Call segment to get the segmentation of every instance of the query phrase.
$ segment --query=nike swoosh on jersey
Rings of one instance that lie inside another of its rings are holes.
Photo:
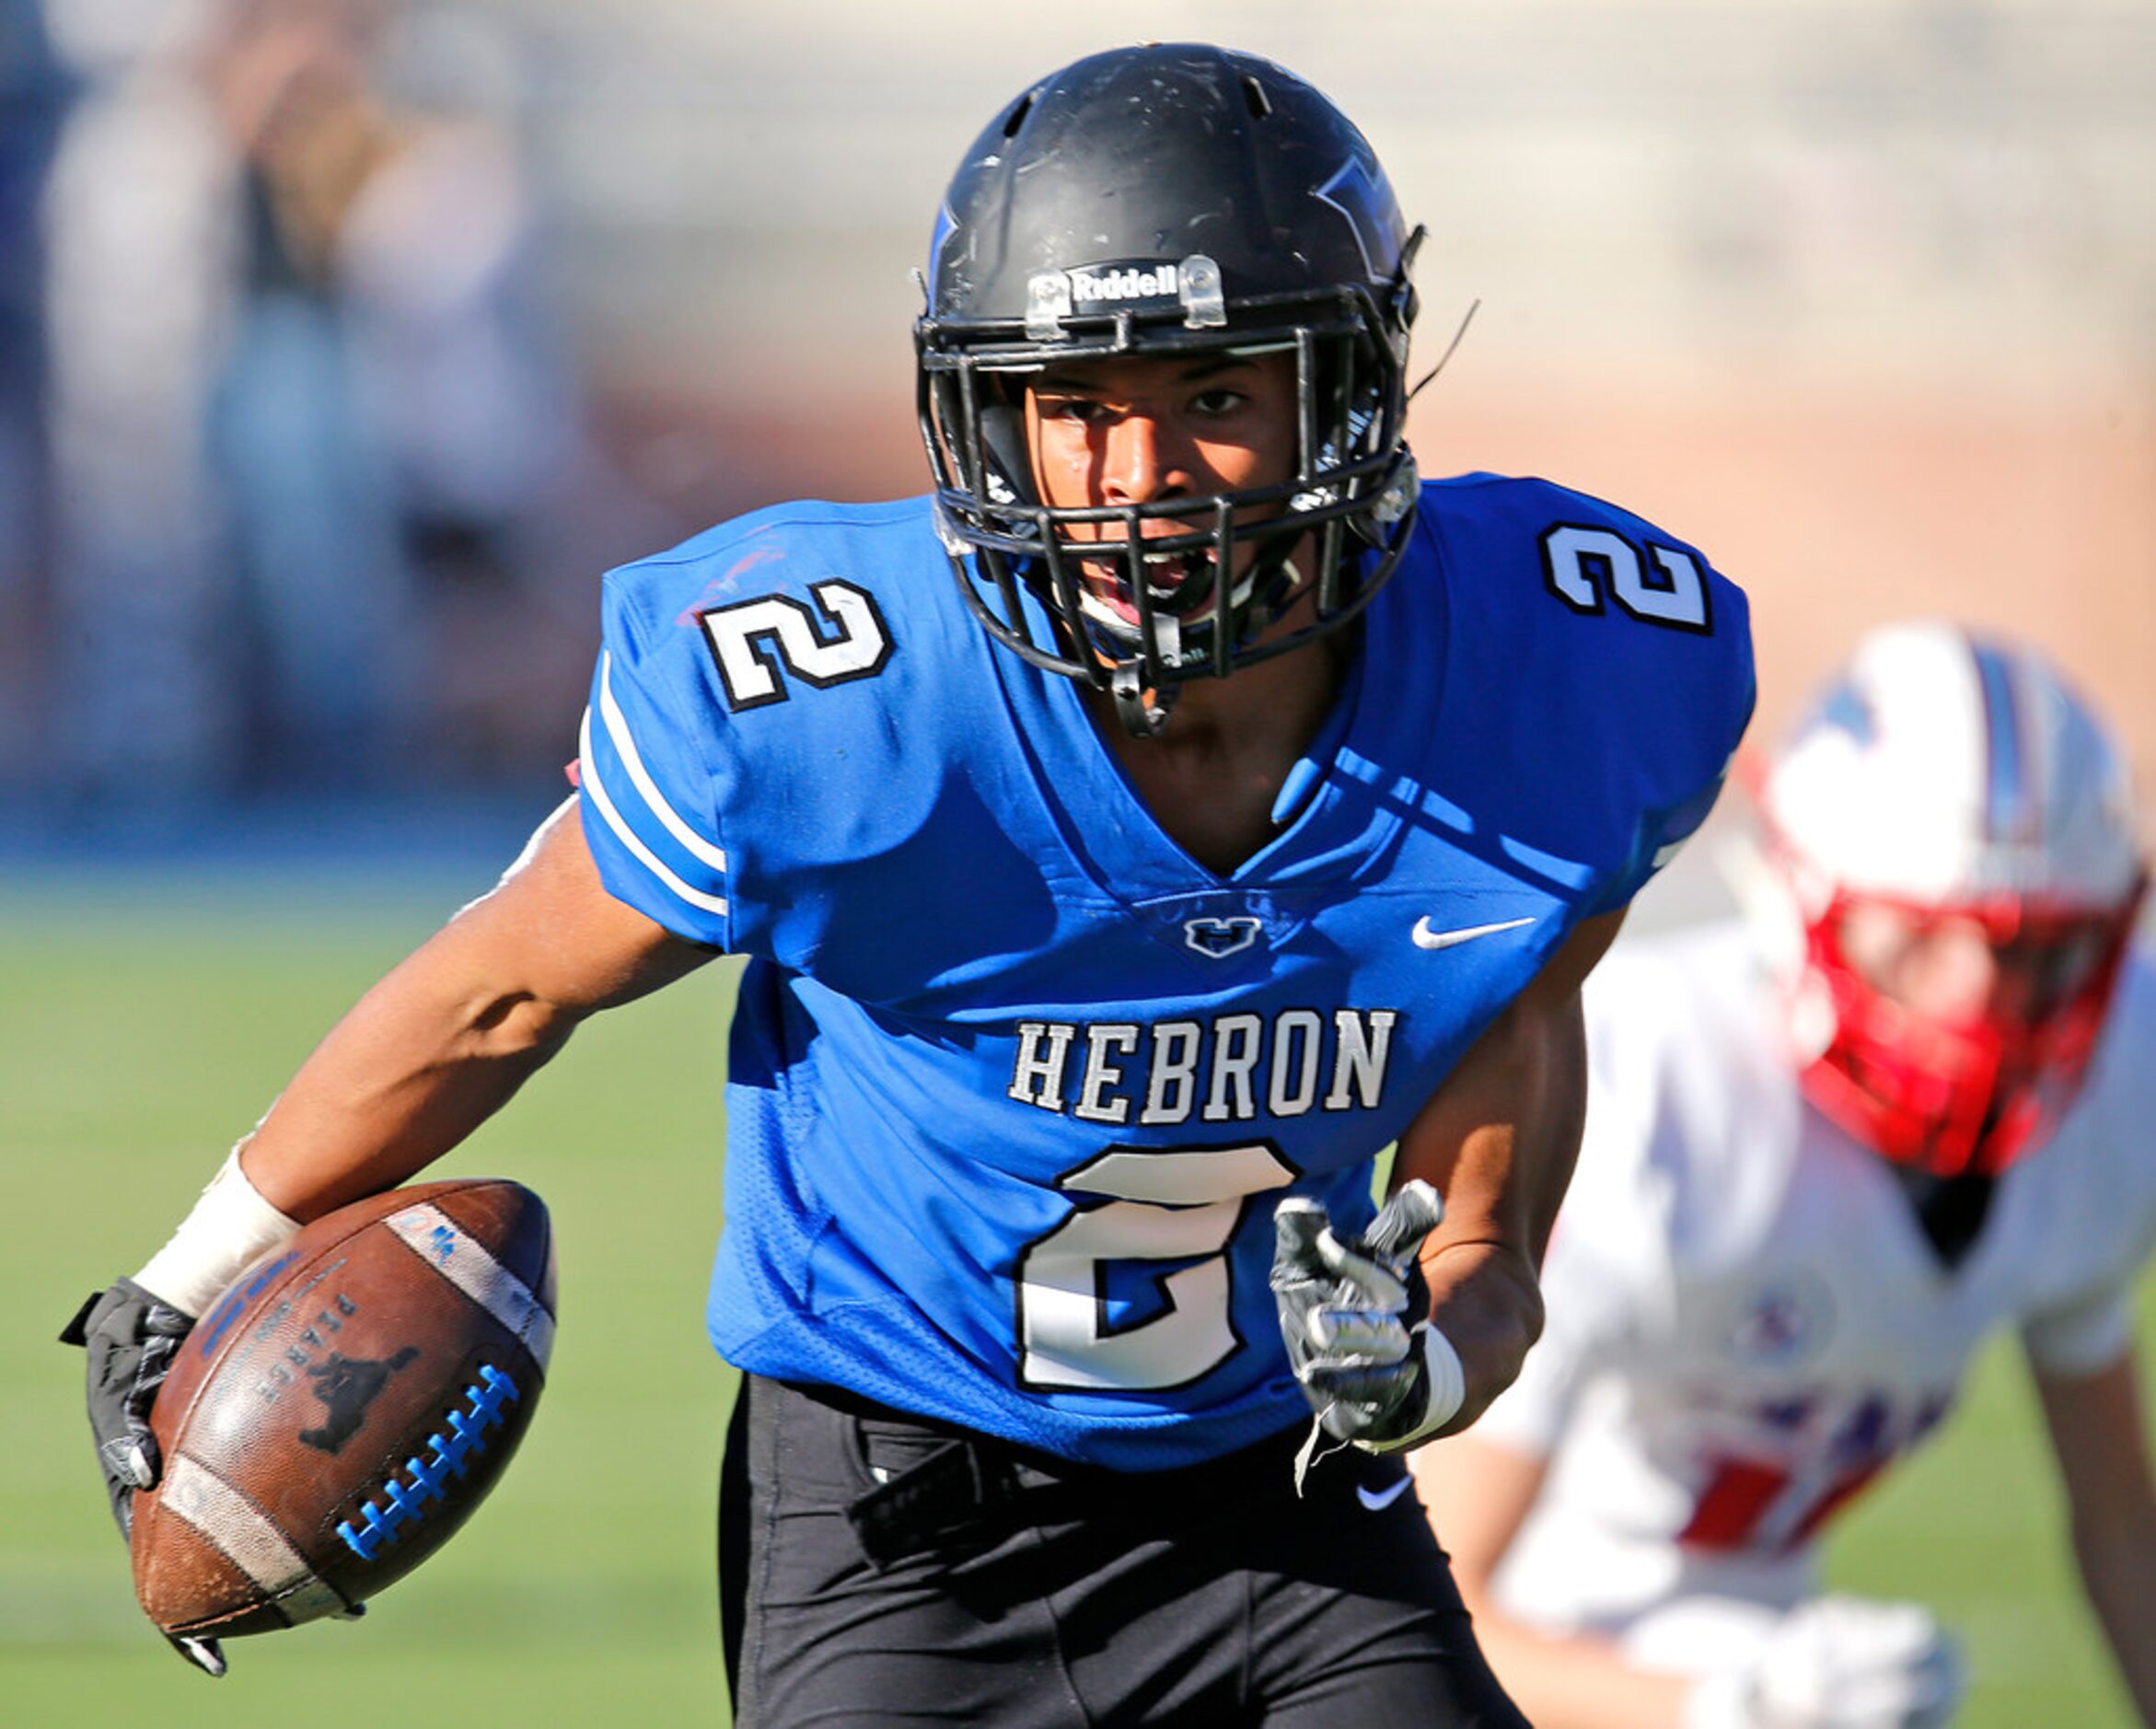
[[[1383,1490],[1374,1491],[1364,1485],[1357,1484],[1356,1491],[1359,1500],[1365,1509],[1374,1513],[1384,1510],[1402,1496],[1411,1486],[1412,1479],[1404,1476]]]
[[[1535,923],[1535,917],[1524,917],[1513,920],[1441,932],[1432,930],[1427,916],[1418,919],[1411,935],[1417,946],[1430,950],[1443,949],[1484,936],[1514,929]]]

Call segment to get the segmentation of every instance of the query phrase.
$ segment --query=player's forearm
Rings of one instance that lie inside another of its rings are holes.
[[[1517,1377],[1528,1351],[1543,1330],[1544,1307],[1536,1275],[1520,1250],[1502,1244],[1456,1243],[1442,1247],[1421,1263],[1432,1295],[1432,1324],[1442,1331],[1460,1359],[1465,1392],[1458,1412],[1437,1433],[1449,1435],[1467,1427]]]
[[[1586,1637],[1559,1637],[1545,1634],[1483,1607],[1475,1615],[1476,1636],[1494,1672],[1527,1720],[1542,1729],[1675,1729],[1683,1723],[1692,1679],[1646,1671],[1631,1665],[1605,1641]]]
[[[2122,1520],[2075,1521],[2071,1538],[2083,1587],[2143,1723],[2156,1726],[2156,1508]]]
[[[525,988],[486,990],[470,964],[471,932],[454,924],[365,996],[309,1058],[263,1121],[217,1173],[167,1242],[133,1277],[133,1284],[185,1316],[199,1316],[241,1268],[310,1221],[358,1197],[395,1187],[477,1127],[564,1040],[576,1017]]]
[[[493,891],[470,905],[371,990],[324,1039],[275,1104],[243,1155],[243,1170],[271,1203],[303,1223],[351,1200],[402,1183],[464,1139],[506,1102],[591,1013],[643,995],[705,964],[713,952],[679,939],[607,893],[585,845],[574,798],[552,815]]]
[[[1530,1722],[1552,1729],[1652,1729],[1682,1723],[1693,1692],[1692,1679],[1635,1668],[1607,1635],[1548,1630],[1508,1613],[1492,1585],[1548,1486],[1549,1455],[1476,1432],[1413,1454],[1409,1467],[1438,1539],[1451,1554],[1455,1583],[1474,1619],[1476,1638],[1501,1682]]]
[[[2144,1722],[2156,1725],[2156,1480],[2152,1480],[2135,1353],[2130,1348],[2092,1373],[2060,1375],[2032,1362],[2034,1383],[2066,1490],[2072,1544],[2086,1595]]]
[[[1432,1321],[1460,1356],[1466,1387],[1465,1401],[1443,1433],[1466,1428],[1515,1377],[1543,1326],[1544,1311],[1538,1281],[1540,1258],[1576,1158],[1584,1115],[1585,1062],[1583,1031],[1576,995],[1550,1005],[1518,1004],[1490,1027],[1402,1142],[1395,1175],[1432,1180],[1445,1196],[1446,1220],[1426,1243],[1420,1261],[1432,1298]]]

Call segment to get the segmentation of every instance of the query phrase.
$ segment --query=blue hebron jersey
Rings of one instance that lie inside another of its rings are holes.
[[[995,644],[964,606],[923,499],[863,507],[804,502],[753,514],[607,577],[603,644],[582,745],[583,827],[609,890],[682,937],[746,956],[727,1079],[727,1206],[707,1317],[717,1349],[744,1370],[829,1386],[1081,1459],[1137,1470],[1194,1463],[1275,1433],[1308,1413],[1286,1363],[1267,1279],[1277,1201],[1314,1194],[1350,1229],[1369,1220],[1372,1157],[1403,1130],[1471,1042],[1582,919],[1622,906],[1707,814],[1753,704],[1745,598],[1692,549],[1614,507],[1540,482],[1471,476],[1427,486],[1410,554],[1369,609],[1355,668],[1272,841],[1225,878],[1198,864],[1163,833],[1095,732],[1077,687]]]

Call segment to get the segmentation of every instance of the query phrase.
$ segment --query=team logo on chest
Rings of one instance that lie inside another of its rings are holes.
[[[1252,946],[1258,941],[1262,927],[1258,918],[1247,916],[1195,917],[1184,923],[1185,942],[1189,948],[1211,958],[1221,959]]]
[[[1726,1335],[1732,1352],[1739,1361],[1765,1367],[1786,1368],[1817,1356],[1833,1330],[1835,1305],[1830,1288],[1817,1276],[1798,1271],[1774,1279],[1758,1287],[1740,1307]]]

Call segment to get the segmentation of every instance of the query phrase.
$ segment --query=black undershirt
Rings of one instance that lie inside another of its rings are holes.
[[[1993,1177],[1973,1174],[1942,1177],[1915,1166],[1890,1162],[1889,1168],[1898,1181],[1930,1244],[1942,1266],[1950,1271],[1958,1266],[1976,1244],[1988,1216],[1997,1182]]]

